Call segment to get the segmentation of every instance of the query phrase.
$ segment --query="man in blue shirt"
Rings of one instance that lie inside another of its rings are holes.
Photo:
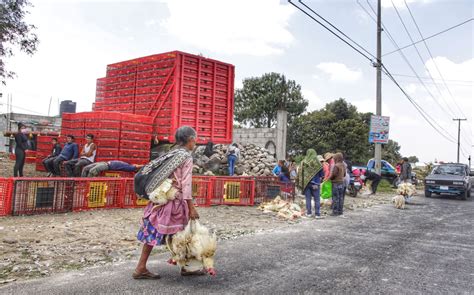
[[[114,160],[114,161],[103,162],[99,162],[88,165],[82,170],[81,177],[94,177],[98,176],[101,172],[106,171],[118,171],[135,172],[144,165],[131,164],[121,161]]]
[[[60,176],[60,166],[62,162],[67,161],[73,159],[77,159],[79,155],[79,149],[78,145],[74,142],[74,136],[70,135],[67,135],[67,142],[66,144],[59,155],[59,156],[55,157],[53,161],[53,166],[50,172],[55,176]]]
[[[283,160],[279,160],[277,165],[276,165],[272,171],[273,175],[275,176],[279,176],[282,170],[283,165],[284,167],[284,162]]]

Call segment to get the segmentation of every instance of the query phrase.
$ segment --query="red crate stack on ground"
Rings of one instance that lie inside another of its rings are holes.
[[[232,139],[234,76],[234,66],[229,64],[206,58],[177,51],[134,59],[108,65],[106,78],[101,78],[101,84],[97,91],[102,97],[96,101],[95,110],[100,111],[107,111],[124,112],[151,116],[153,120],[153,134],[158,136],[159,141],[174,142],[174,132],[179,126],[187,125],[196,129],[199,135],[198,143],[206,143],[210,140],[216,143],[230,143]]]
[[[97,150],[96,161],[104,161],[119,160],[134,164],[144,164],[148,162],[150,158],[150,153],[152,128],[152,118],[148,116],[138,115],[128,113],[108,112],[102,112],[96,111],[71,114],[63,113],[63,125],[62,132],[63,136],[70,133],[76,137],[76,141],[82,150],[85,143],[85,137],[88,133],[94,135],[94,140],[97,145]]]

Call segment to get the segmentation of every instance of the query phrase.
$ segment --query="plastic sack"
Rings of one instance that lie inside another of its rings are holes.
[[[328,199],[332,197],[332,185],[331,181],[324,181],[321,186],[320,197],[323,199]]]

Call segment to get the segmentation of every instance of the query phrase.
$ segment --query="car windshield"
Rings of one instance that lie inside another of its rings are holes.
[[[450,165],[442,165],[435,168],[434,167],[433,174],[445,174],[456,175],[460,175],[464,176],[465,175],[465,171],[464,167],[460,166]]]

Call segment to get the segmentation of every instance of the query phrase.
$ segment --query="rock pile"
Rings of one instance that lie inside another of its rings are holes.
[[[240,158],[235,166],[235,174],[238,175],[261,176],[272,176],[272,171],[277,162],[275,158],[267,149],[259,147],[253,144],[241,145],[239,143],[238,147],[240,150]],[[207,175],[228,175],[228,168],[226,152],[227,152],[228,145],[216,144],[213,149],[214,154],[208,157],[204,154],[205,146],[201,146],[197,147],[193,155],[194,162],[193,173]]]

